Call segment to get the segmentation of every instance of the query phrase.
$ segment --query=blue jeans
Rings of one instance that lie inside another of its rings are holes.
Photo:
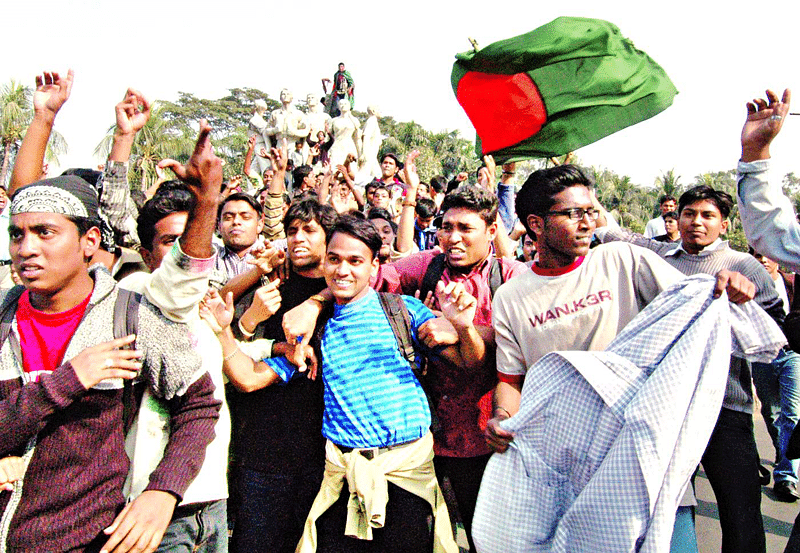
[[[189,505],[185,507],[177,507],[170,523],[165,532],[157,552],[170,553],[228,553],[227,504],[225,499],[203,504],[203,507]]]
[[[773,415],[776,398],[779,406],[779,413],[773,424],[777,430],[778,454],[778,462],[774,470],[774,482],[789,481],[797,484],[800,460],[789,460],[784,457],[789,438],[800,417],[800,355],[792,351],[782,351],[771,364],[754,364],[753,370],[756,389],[762,404],[762,414],[767,422],[767,415]]]

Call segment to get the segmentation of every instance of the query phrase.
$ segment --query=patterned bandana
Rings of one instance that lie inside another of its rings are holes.
[[[67,216],[94,219],[98,219],[99,204],[96,190],[91,185],[81,178],[73,175],[67,175],[39,181],[20,188],[12,197],[10,209],[10,215],[16,215],[22,213],[55,213]]]

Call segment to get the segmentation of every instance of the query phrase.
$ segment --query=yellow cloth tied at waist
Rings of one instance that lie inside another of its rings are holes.
[[[344,535],[360,539],[371,540],[373,528],[382,528],[385,522],[389,482],[427,501],[431,506],[434,516],[434,553],[458,553],[459,549],[454,539],[446,504],[434,472],[433,457],[433,438],[430,432],[420,439],[384,452],[370,460],[363,456],[357,448],[345,454],[329,440],[326,445],[326,466],[323,481],[305,523],[303,535],[296,549],[296,553],[314,553],[317,547],[316,520],[337,501],[341,493],[345,478],[351,491],[348,503],[348,512]]]

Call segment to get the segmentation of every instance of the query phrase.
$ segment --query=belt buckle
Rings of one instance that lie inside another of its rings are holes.
[[[376,457],[378,452],[378,448],[371,448],[369,449],[360,449],[359,452],[362,456],[368,460],[372,460]]]

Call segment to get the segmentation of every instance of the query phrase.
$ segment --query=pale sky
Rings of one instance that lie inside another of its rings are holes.
[[[414,120],[432,131],[457,129],[472,139],[475,131],[453,95],[449,79],[455,53],[470,49],[468,37],[476,38],[480,46],[524,33],[563,15],[601,18],[616,24],[623,33],[664,68],[679,91],[673,106],[657,116],[577,151],[584,164],[609,168],[647,186],[662,172],[674,167],[686,184],[699,172],[733,169],[740,153],[739,137],[747,100],[763,95],[765,88],[797,90],[797,101],[792,111],[800,112],[800,60],[796,28],[800,19],[800,2],[782,2],[779,9],[759,13],[762,4],[700,0],[659,3],[578,0],[552,3],[496,0],[489,2],[464,1],[460,3],[411,0],[397,3],[308,1],[276,3],[233,1],[215,3],[143,0],[132,4],[107,0],[40,1],[6,3],[3,9],[5,51],[0,69],[0,83],[13,78],[32,85],[37,71],[76,69],[76,79],[71,98],[60,114],[55,128],[66,137],[71,151],[61,159],[63,167],[97,165],[93,150],[114,120],[114,106],[129,85],[140,89],[151,99],[175,100],[179,90],[212,100],[223,96],[230,87],[257,87],[276,99],[284,86],[293,91],[296,100],[321,91],[320,78],[332,76],[339,61],[345,62],[356,83],[356,109],[363,111],[373,102],[398,121]],[[790,171],[800,174],[800,116],[790,117],[772,151],[776,177]]]

